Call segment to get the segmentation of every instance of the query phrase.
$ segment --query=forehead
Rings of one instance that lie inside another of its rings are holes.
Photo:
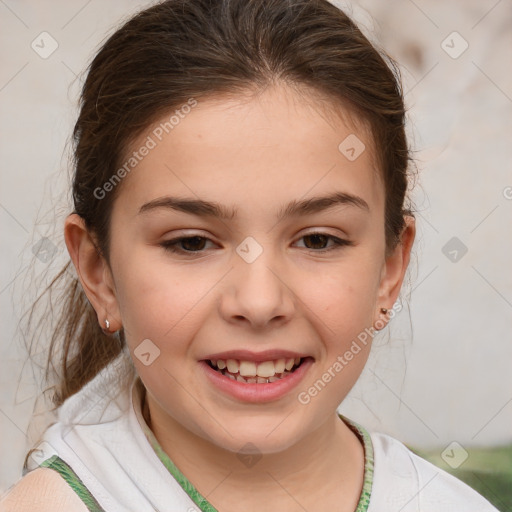
[[[349,111],[317,95],[301,92],[285,86],[268,88],[256,94],[223,95],[190,101],[191,108],[178,109],[163,116],[132,143],[124,157],[125,162],[134,158],[133,153],[138,153],[136,162],[121,183],[122,187],[116,200],[124,214],[135,215],[139,207],[146,202],[167,194],[199,197],[234,206],[243,213],[243,205],[274,209],[291,199],[309,196],[335,189],[359,195],[379,210],[383,203],[383,190],[375,162],[373,144],[366,126]]]

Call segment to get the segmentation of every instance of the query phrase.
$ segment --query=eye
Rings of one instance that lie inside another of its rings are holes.
[[[204,246],[206,241],[212,241],[206,237],[198,236],[193,236],[189,237],[182,237],[176,238],[162,242],[159,245],[163,247],[167,251],[175,253],[179,253],[183,254],[190,253],[199,253],[203,252]]]
[[[180,237],[164,241],[159,244],[167,251],[180,254],[199,254],[205,252],[205,244],[212,241],[205,237],[197,235],[196,236]],[[326,233],[318,232],[314,232],[303,236],[300,240],[306,240],[305,248],[315,252],[326,252],[346,246],[352,246],[353,242],[330,235]],[[332,245],[326,248],[325,245],[331,239]]]
[[[303,236],[300,240],[304,239],[306,242],[306,248],[311,250],[314,252],[327,252],[332,250],[341,248],[343,246],[352,246],[353,242],[345,239],[341,239],[332,235],[326,233],[318,232],[312,232],[314,233],[309,233]],[[332,240],[333,245],[327,248],[324,247],[329,240]],[[308,245],[312,245],[314,247],[307,247]]]

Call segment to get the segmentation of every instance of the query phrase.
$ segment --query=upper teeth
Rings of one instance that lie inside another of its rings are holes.
[[[239,373],[242,377],[260,377],[269,378],[282,373],[286,370],[289,371],[296,365],[300,364],[300,357],[295,358],[281,359],[273,361],[267,361],[256,363],[252,361],[241,361],[232,359],[222,360],[210,360],[213,366],[215,366],[221,370],[226,368],[230,373],[235,374]]]

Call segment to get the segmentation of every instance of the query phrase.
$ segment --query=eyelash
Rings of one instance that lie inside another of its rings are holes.
[[[205,251],[202,250],[196,251],[191,251],[178,248],[177,247],[180,242],[185,240],[196,239],[194,238],[211,241],[209,238],[198,235],[193,235],[195,236],[180,237],[165,241],[159,244],[161,246],[168,252],[186,255],[193,254],[199,254]],[[324,236],[333,241],[334,245],[326,249],[318,249],[320,250],[306,248],[306,250],[315,253],[326,253],[336,249],[340,249],[345,246],[354,246],[353,242],[343,239],[321,232],[313,232],[302,236],[299,240],[303,238],[317,235],[318,236]]]

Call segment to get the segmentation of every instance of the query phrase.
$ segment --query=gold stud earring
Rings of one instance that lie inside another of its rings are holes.
[[[381,308],[380,311],[382,314],[387,314],[389,310],[385,308]]]

